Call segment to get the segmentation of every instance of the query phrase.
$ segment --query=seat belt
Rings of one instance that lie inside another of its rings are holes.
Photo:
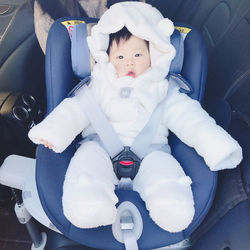
[[[83,110],[84,113],[88,118],[91,124],[96,132],[100,138],[106,150],[111,158],[113,158],[118,155],[122,150],[123,152],[124,147],[122,143],[116,133],[114,129],[110,123],[94,98],[90,90],[87,85],[88,84],[85,84],[74,94]]]
[[[143,159],[147,153],[149,148],[152,143],[154,137],[160,124],[161,119],[164,107],[169,91],[167,89],[167,93],[163,100],[158,104],[151,115],[150,119],[149,120],[142,130],[136,137],[130,148],[132,152],[133,152],[141,159]]]

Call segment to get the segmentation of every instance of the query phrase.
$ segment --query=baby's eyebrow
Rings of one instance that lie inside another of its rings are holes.
[[[135,52],[146,52],[148,50],[146,49],[138,48],[133,50]]]
[[[113,54],[114,57],[124,54],[125,53],[121,52],[118,51],[114,53]]]
[[[118,54],[125,53],[127,51],[123,50],[118,50],[114,52],[114,54]]]

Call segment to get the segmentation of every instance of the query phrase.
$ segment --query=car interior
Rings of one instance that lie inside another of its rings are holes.
[[[250,53],[249,41],[250,37],[249,21],[250,17],[250,0],[244,0],[175,0],[148,0],[147,2],[155,7],[166,17],[179,24],[184,24],[196,29],[201,33],[205,43],[207,58],[207,69],[206,86],[202,105],[213,118],[237,140],[243,149],[243,160],[237,169],[218,171],[217,188],[213,203],[206,216],[190,235],[191,248],[173,248],[171,249],[218,250],[241,250],[249,249],[250,218],[249,213],[250,173],[249,169],[250,133],[249,127],[250,111],[250,83],[249,79]],[[11,154],[34,158],[44,149],[39,149],[28,139],[27,134],[32,126],[42,120],[47,111],[47,101],[45,73],[45,58],[40,48],[34,30],[33,11],[28,0],[0,0],[0,158],[0,165]],[[4,185],[0,185],[0,249],[13,250],[17,249],[22,250],[31,248],[33,237],[28,234],[27,226],[19,223],[14,212],[15,198],[16,193]],[[70,239],[38,223],[38,230],[46,231],[48,238],[46,249],[94,249],[75,242],[74,237]],[[195,42],[193,49],[197,49]]]

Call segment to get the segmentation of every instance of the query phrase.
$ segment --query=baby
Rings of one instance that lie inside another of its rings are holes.
[[[147,123],[152,113],[156,107],[167,95],[161,120],[148,153],[142,161],[138,172],[133,181],[133,189],[138,192],[144,201],[153,221],[162,228],[170,232],[177,232],[186,228],[192,221],[195,210],[190,178],[186,176],[181,166],[171,154],[167,139],[169,129],[188,145],[195,148],[213,171],[236,167],[242,159],[242,152],[240,146],[228,133],[218,126],[212,118],[203,110],[198,102],[179,92],[178,86],[169,87],[169,83],[165,78],[168,73],[171,61],[174,57],[175,51],[170,42],[170,37],[174,30],[172,22],[161,15],[158,10],[147,4],[135,2],[123,2],[112,6],[92,29],[91,36],[87,39],[90,51],[96,63],[91,74],[90,90],[125,146],[131,146],[135,138]],[[116,216],[116,204],[118,200],[114,192],[118,179],[114,173],[112,163],[109,156],[101,144],[93,128],[81,109],[77,96],[63,100],[44,120],[30,130],[29,136],[34,143],[43,144],[58,153],[63,151],[81,131],[85,139],[71,160],[64,181],[62,202],[64,214],[73,225],[82,228],[90,228],[112,224]],[[124,95],[124,89],[130,90]]]

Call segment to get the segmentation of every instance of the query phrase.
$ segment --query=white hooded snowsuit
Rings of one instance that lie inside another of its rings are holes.
[[[91,35],[87,39],[91,53],[96,62],[93,69],[90,89],[125,146],[130,146],[138,133],[142,130],[156,106],[165,97],[168,90],[169,84],[165,77],[168,73],[171,61],[175,54],[175,49],[170,43],[170,37],[174,29],[173,23],[162,16],[158,10],[147,4],[136,2],[123,2],[114,5],[103,15],[97,25],[92,28]],[[95,141],[87,141],[80,146],[71,160],[65,178],[62,202],[65,216],[76,226],[83,228],[88,228],[111,224],[115,221],[116,209],[115,205],[118,201],[114,191],[117,181],[110,158],[103,148]],[[238,143],[211,118],[201,107],[198,101],[191,99],[185,94],[179,92],[178,87],[174,87],[169,90],[160,124],[153,140],[152,144],[167,144],[168,128],[179,137],[183,142],[192,147],[202,156],[212,171],[236,167],[242,159],[242,150]],[[192,221],[194,214],[194,204],[190,178],[186,176],[182,168],[170,153],[155,151],[150,153],[143,159],[138,173],[133,182],[133,189],[138,192],[144,201],[152,219],[162,228],[171,232],[177,232],[186,228]],[[36,143],[41,143],[40,138],[53,144],[54,152],[61,152],[72,142],[76,135],[82,132],[84,136],[95,133],[87,118],[83,113],[76,97],[64,99],[42,122],[31,129],[28,136]],[[128,76],[117,78],[114,66],[110,63],[106,52],[109,41],[109,34],[120,30],[125,26],[135,36],[149,41],[149,47],[151,59],[151,67],[138,77],[134,78]]]

